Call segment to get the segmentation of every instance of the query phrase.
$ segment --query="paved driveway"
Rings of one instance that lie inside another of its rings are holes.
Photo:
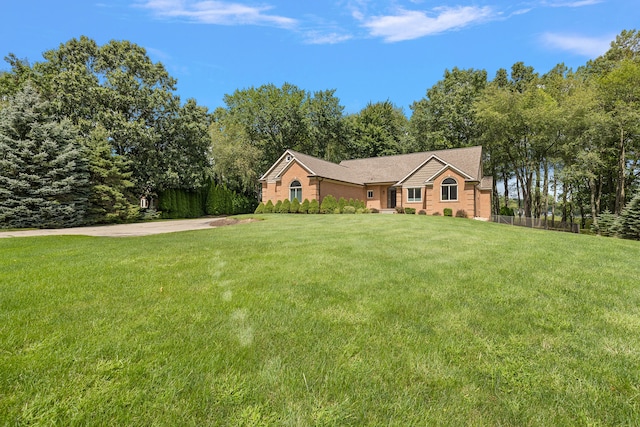
[[[63,235],[75,235],[98,236],[117,237],[140,236],[173,232],[206,229],[218,226],[226,225],[226,218],[200,218],[198,219],[159,221],[140,223],[96,226],[59,229],[43,229],[23,231],[16,231],[0,232],[0,238],[36,236]]]

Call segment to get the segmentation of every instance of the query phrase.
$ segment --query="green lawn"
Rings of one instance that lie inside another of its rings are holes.
[[[48,237],[0,239],[0,425],[395,425],[637,425],[640,419],[640,242],[541,231],[455,218],[404,215],[266,215],[263,221],[202,231],[133,238]]]

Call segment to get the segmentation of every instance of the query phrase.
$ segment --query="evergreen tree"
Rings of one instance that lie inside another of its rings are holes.
[[[633,198],[626,206],[619,217],[619,235],[626,239],[640,240],[640,191]]]
[[[121,156],[114,154],[109,143],[104,129],[98,127],[91,135],[85,144],[88,151],[91,193],[89,199],[89,207],[87,217],[88,222],[97,223],[121,222],[133,219],[139,216],[139,207],[133,203],[135,196],[131,193],[133,184],[130,179],[132,174],[128,169],[128,162]]]
[[[79,143],[76,129],[67,121],[57,121],[47,113],[49,107],[30,84],[26,84],[24,88],[8,101],[7,106],[0,111],[0,227],[34,227],[47,228],[75,226],[83,222],[88,203],[89,187],[88,163],[85,152]]]
[[[308,213],[311,214],[315,214],[319,213],[320,209],[319,203],[317,199],[312,199],[309,204]]]

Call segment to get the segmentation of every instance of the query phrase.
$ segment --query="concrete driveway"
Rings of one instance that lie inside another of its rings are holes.
[[[165,233],[184,231],[206,229],[230,224],[228,218],[200,218],[195,219],[159,221],[140,223],[96,226],[59,229],[43,229],[23,231],[14,231],[0,232],[0,238],[37,236],[64,235],[81,235],[92,236],[121,237],[140,236]]]

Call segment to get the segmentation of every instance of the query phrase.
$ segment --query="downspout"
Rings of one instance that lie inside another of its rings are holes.
[[[478,185],[474,185],[474,218],[477,217],[478,217],[477,208],[477,193]]]

